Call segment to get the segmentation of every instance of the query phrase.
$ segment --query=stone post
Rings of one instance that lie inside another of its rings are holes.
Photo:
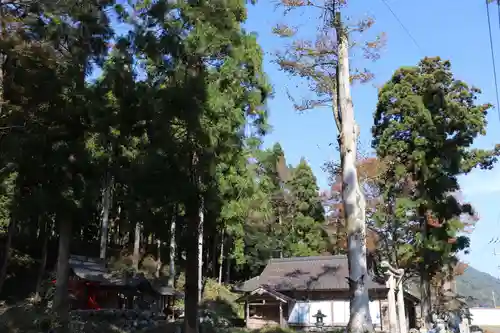
[[[402,269],[398,269],[397,272],[397,299],[398,313],[400,333],[407,333],[408,328],[407,326],[405,306],[404,297],[404,289],[402,281],[403,281],[404,270]]]
[[[387,295],[388,301],[389,323],[390,333],[398,333],[397,314],[396,310],[395,289],[395,281],[393,273],[388,270],[386,272],[387,279],[386,284],[389,290]]]
[[[407,326],[404,296],[404,290],[402,281],[404,273],[404,269],[396,269],[390,265],[386,260],[381,263],[382,268],[385,269],[385,273],[388,278],[386,284],[389,289],[388,295],[389,315],[390,328],[391,332],[407,333]],[[396,304],[395,293],[397,288],[397,302]]]

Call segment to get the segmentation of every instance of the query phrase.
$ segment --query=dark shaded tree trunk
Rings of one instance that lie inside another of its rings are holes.
[[[425,246],[425,242],[428,236],[427,229],[427,219],[425,216],[426,212],[426,208],[421,208],[419,213],[421,214],[421,232],[423,236],[424,240],[424,245],[421,250],[422,252],[421,256],[423,259],[420,265],[420,276],[421,314],[422,325],[426,330],[430,330],[432,328],[431,307],[431,291],[429,271],[428,272],[427,266],[429,263],[428,252]]]
[[[56,284],[53,307],[62,325],[61,328],[61,332],[67,332],[69,317],[69,299],[68,295],[69,279],[69,268],[70,246],[72,227],[72,223],[70,219],[59,220],[59,244],[57,265]]]
[[[198,302],[201,302],[203,294],[203,258],[204,224],[204,212],[203,203],[201,203],[199,208],[198,225],[198,235],[197,233],[198,241],[198,247],[197,251],[198,257]]]
[[[48,230],[49,224],[48,220],[45,220],[42,226],[41,233],[42,245],[40,263],[37,279],[35,295],[35,300],[40,302],[41,296],[40,294],[47,261],[48,243]]]
[[[157,244],[157,255],[155,276],[158,278],[160,277],[161,269],[162,265],[161,254],[161,240],[159,239],[156,240]]]
[[[138,221],[135,226],[134,238],[133,259],[133,266],[135,270],[139,270],[140,253],[141,233],[141,225]]]
[[[230,282],[231,264],[231,260],[229,255],[227,255],[226,258],[226,272],[225,281],[228,285]]]
[[[198,333],[198,311],[199,289],[199,260],[201,253],[199,253],[199,245],[198,241],[190,241],[186,246],[186,270],[185,293],[185,310],[184,333]],[[200,231],[200,206],[196,200],[194,204],[186,205],[186,209],[188,217],[187,234],[189,235],[189,239],[199,240]]]
[[[11,218],[11,222],[10,220],[7,236],[7,237],[4,249],[4,253],[0,270],[0,293],[2,292],[3,286],[5,282],[7,271],[11,254],[11,246],[16,224],[14,219]]]
[[[175,207],[172,216],[171,224],[170,229],[170,234],[169,257],[169,271],[168,286],[173,287],[175,282],[176,272],[175,266],[176,260],[176,224],[177,216],[178,210],[177,212],[177,207]]]
[[[106,174],[103,186],[102,203],[102,210],[101,217],[102,215],[101,228],[100,251],[100,259],[106,259],[107,244],[108,240],[109,224],[109,215],[111,207],[111,192],[113,184],[113,180],[107,171]]]

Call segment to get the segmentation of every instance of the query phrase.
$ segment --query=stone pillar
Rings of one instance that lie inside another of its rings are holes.
[[[404,290],[402,282],[404,271],[403,269],[396,269],[390,265],[386,260],[381,263],[382,268],[385,270],[385,274],[388,278],[386,284],[389,289],[388,296],[388,303],[390,330],[392,332],[406,333],[408,331],[407,324],[405,307],[404,296]],[[397,288],[397,304],[395,298],[395,292]]]
[[[389,328],[391,333],[398,333],[398,326],[396,306],[395,293],[395,281],[393,273],[389,271],[385,273],[388,277],[386,284],[389,289],[388,294],[388,300],[389,322]]]
[[[402,281],[403,279],[404,272],[403,268],[398,270],[397,283],[397,299],[398,313],[400,333],[407,333],[408,327],[407,325],[406,314],[404,296],[404,289]]]

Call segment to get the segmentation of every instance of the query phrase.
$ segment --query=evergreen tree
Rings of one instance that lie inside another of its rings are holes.
[[[323,223],[325,213],[320,199],[319,190],[316,177],[315,177],[311,168],[306,161],[302,158],[297,166],[292,171],[291,179],[286,183],[294,200],[295,211],[314,220]]]
[[[287,232],[285,235],[285,251],[291,256],[318,255],[326,249],[325,216],[324,210],[319,195],[319,188],[312,170],[305,160],[302,158],[298,165],[292,169],[290,179],[286,184],[287,197],[290,202],[284,227]]]
[[[402,181],[412,182],[412,190],[408,192],[409,199],[396,201],[396,209],[405,216],[405,220],[418,224],[419,228],[413,244],[415,259],[420,265],[422,304],[422,313],[426,327],[430,328],[430,281],[433,274],[441,269],[454,253],[468,247],[469,243],[467,236],[457,235],[464,225],[461,219],[462,214],[473,214],[470,205],[460,203],[452,194],[459,190],[458,175],[469,172],[477,166],[488,170],[496,160],[498,150],[482,150],[470,148],[476,137],[485,133],[486,123],[486,112],[492,106],[488,104],[477,104],[478,89],[469,87],[466,83],[455,78],[452,73],[450,62],[435,58],[425,58],[416,66],[397,70],[388,83],[380,90],[377,108],[374,114],[373,145],[379,158],[390,158],[390,176],[385,182],[389,192],[397,199],[404,186],[400,186]]]

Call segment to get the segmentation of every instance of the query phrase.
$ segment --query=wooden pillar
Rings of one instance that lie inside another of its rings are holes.
[[[279,302],[279,311],[280,323],[280,327],[283,328],[284,328],[284,324],[283,311],[283,303],[281,302]]]
[[[245,301],[245,323],[247,328],[248,328],[249,322],[248,323],[249,315],[249,306],[248,297]]]

